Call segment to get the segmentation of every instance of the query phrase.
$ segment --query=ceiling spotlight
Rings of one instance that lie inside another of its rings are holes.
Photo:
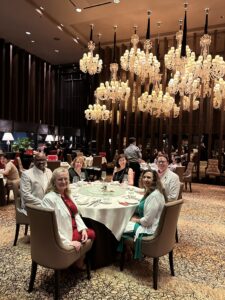
[[[43,12],[39,9],[37,8],[35,9],[38,14],[43,15]]]
[[[81,8],[77,7],[76,10],[76,12],[80,13],[82,10]]]
[[[77,43],[78,43],[78,40],[75,38],[73,38],[73,41]]]
[[[28,35],[31,35],[31,32],[26,31],[27,36]]]
[[[62,31],[63,31],[62,27],[59,25],[58,24],[57,28]]]
[[[40,6],[40,9],[43,10],[44,10],[44,7]]]
[[[31,40],[31,43],[35,43],[35,41],[33,40]]]
[[[114,0],[113,2],[116,4],[120,3],[120,0]]]
[[[59,50],[57,49],[54,50],[55,53],[59,53]]]

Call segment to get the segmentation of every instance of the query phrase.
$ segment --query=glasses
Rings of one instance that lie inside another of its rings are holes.
[[[166,160],[164,161],[159,161],[156,163],[160,164],[163,164],[167,162]]]

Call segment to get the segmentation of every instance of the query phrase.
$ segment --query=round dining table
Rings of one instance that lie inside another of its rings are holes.
[[[77,206],[79,211],[87,226],[93,228],[96,233],[96,238],[91,251],[91,265],[93,269],[105,266],[111,264],[115,259],[117,246],[126,226],[138,205],[143,193],[142,189],[117,183],[117,182],[108,183],[100,182],[94,182],[90,183],[86,182],[80,182],[70,185],[73,200]]]

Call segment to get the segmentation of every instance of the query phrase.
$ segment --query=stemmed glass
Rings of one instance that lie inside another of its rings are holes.
[[[86,179],[85,172],[81,172],[80,179],[81,177],[81,181],[84,181]]]
[[[106,171],[102,171],[101,173],[101,177],[104,182],[106,179]]]

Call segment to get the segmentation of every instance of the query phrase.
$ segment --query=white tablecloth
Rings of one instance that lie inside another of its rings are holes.
[[[80,213],[83,217],[92,219],[99,222],[103,224],[113,233],[117,240],[120,240],[121,236],[122,235],[127,224],[134,212],[139,202],[142,197],[142,190],[135,187],[130,187],[126,189],[118,184],[108,184],[107,191],[103,191],[103,183],[99,182],[94,182],[90,183],[78,183],[83,185],[78,187],[75,183],[70,185],[72,192],[73,199],[77,206]]]

